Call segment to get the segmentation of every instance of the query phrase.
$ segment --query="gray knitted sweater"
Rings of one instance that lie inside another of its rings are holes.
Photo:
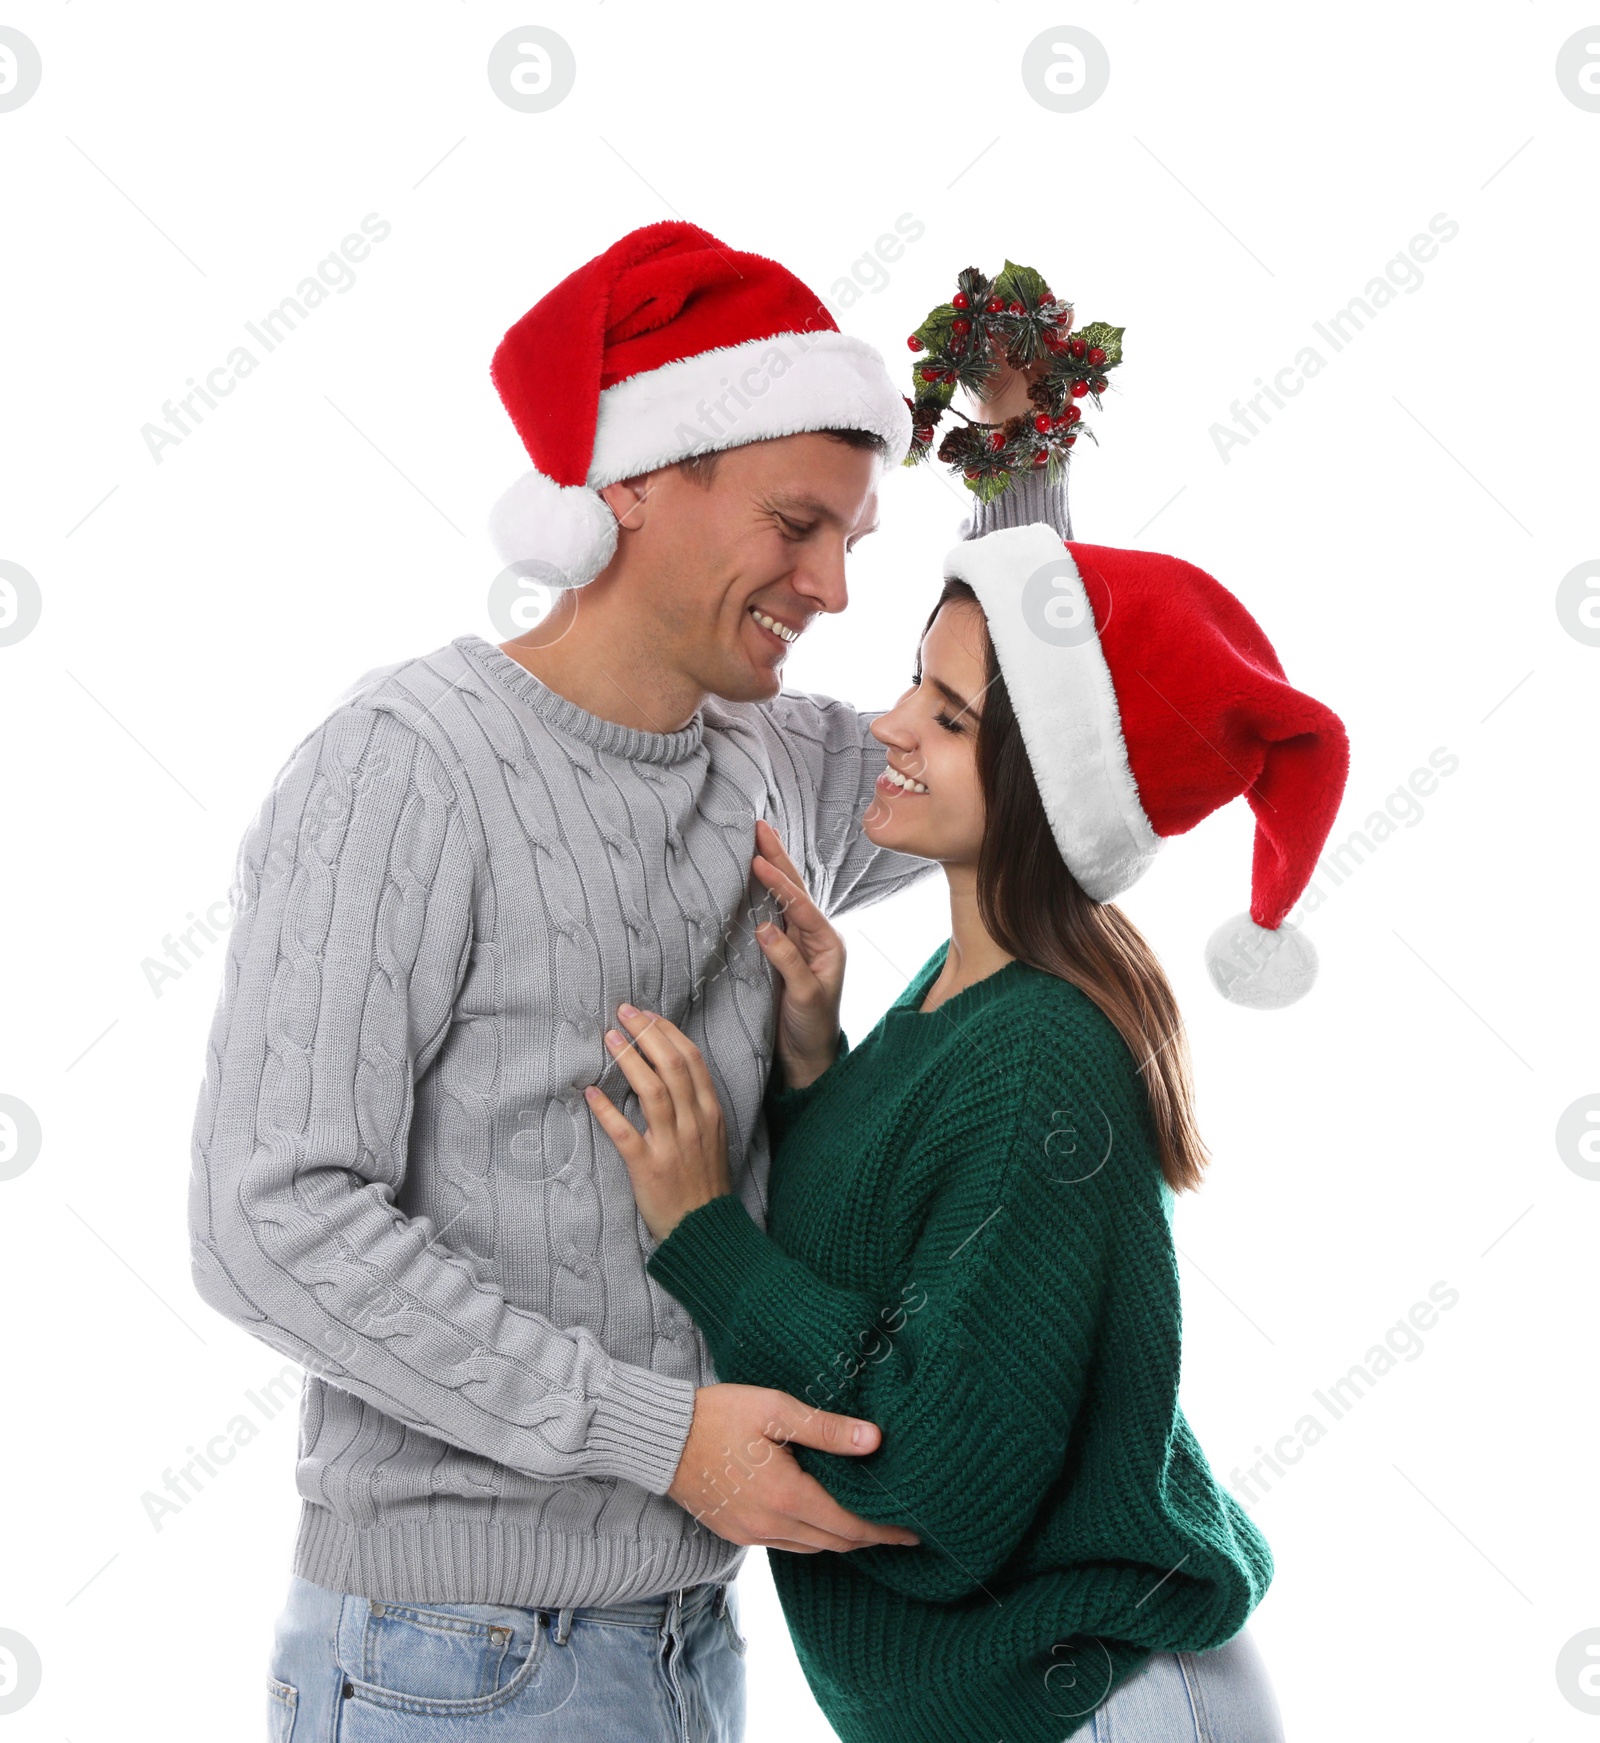
[[[465,635],[433,653],[366,674],[292,753],[241,845],[230,939],[193,1134],[189,1213],[193,1281],[208,1304],[302,1366],[294,1571],[317,1584],[378,1599],[552,1606],[615,1602],[735,1575],[745,1555],[666,1497],[688,1432],[696,1387],[717,1379],[699,1328],[644,1269],[654,1244],[636,1211],[626,1169],[581,1094],[597,1082],[638,1126],[637,1100],[602,1040],[623,999],[665,1013],[700,1046],[721,1092],[735,1191],[763,1224],[769,1154],[761,1107],[774,1037],[774,979],[752,929],[773,907],[749,868],[757,816],[771,819],[823,910],[835,916],[880,900],[937,867],[872,845],[858,827],[887,754],[853,705],[790,690],[761,705],[708,700],[688,725],[668,734],[628,728],[585,712],[479,636]],[[1047,519],[1066,531],[1065,493],[1028,479],[962,531]]]

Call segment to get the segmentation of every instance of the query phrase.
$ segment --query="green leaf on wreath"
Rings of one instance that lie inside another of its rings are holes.
[[[1113,326],[1106,322],[1096,321],[1079,330],[1075,336],[1083,338],[1089,348],[1100,347],[1106,354],[1105,364],[1097,367],[1108,368],[1122,362],[1122,338],[1125,328]]]
[[[919,377],[915,384],[917,401],[921,405],[936,405],[940,417],[949,406],[957,384],[945,381],[931,382],[924,381]]]
[[[994,293],[1008,303],[1012,300],[1022,301],[1027,308],[1035,307],[1046,299],[1048,287],[1042,275],[1031,267],[1020,266],[1008,260],[995,280]]]
[[[980,501],[986,504],[993,501],[1003,494],[1010,487],[1011,475],[1003,470],[983,475],[976,479],[965,480],[966,486]]]
[[[934,309],[915,331],[915,336],[921,340],[926,352],[942,351],[951,336],[951,325],[957,313],[952,304],[946,303]]]

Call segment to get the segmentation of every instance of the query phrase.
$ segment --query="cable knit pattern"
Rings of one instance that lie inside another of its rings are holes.
[[[828,912],[864,907],[936,868],[875,847],[858,829],[886,753],[853,705],[788,690],[766,705],[709,701],[682,729],[659,734],[602,720],[555,693],[493,645],[472,636],[363,677],[292,754],[241,845],[233,926],[194,1130],[189,1212],[194,1283],[208,1304],[305,1367],[297,1476],[303,1509],[293,1568],[315,1583],[389,1600],[555,1605],[615,1602],[733,1575],[744,1555],[665,1497],[691,1421],[695,1387],[717,1378],[696,1324],[646,1273],[650,1243],[621,1161],[581,1095],[595,1081],[641,1126],[636,1100],[601,1038],[623,999],[663,1011],[699,1044],[719,1085],[740,1203],[764,1221],[768,1159],[762,1102],[773,1042],[773,976],[752,930],[773,904],[750,872],[756,817],[771,819]]]
[[[797,1457],[847,1509],[915,1530],[921,1543],[815,1555],[769,1551],[775,1581],[808,1681],[843,1743],[1056,1743],[1088,1726],[1094,1707],[1156,1649],[1207,1650],[1238,1633],[1273,1575],[1269,1546],[1238,1502],[1216,1481],[1178,1405],[1182,1309],[1170,1222],[1174,1198],[1160,1171],[1146,1096],[1131,1053],[1105,1015],[1071,983],[1015,960],[925,1014],[918,1008],[946,958],[943,945],[865,1039],[803,1090],[768,1084],[773,1188],[765,1233],[736,1196],[719,1197],[685,1217],[649,1258],[649,1272],[698,1317],[723,1379],[780,1387],[822,1408],[868,1417],[884,1431],[880,1449],[860,1459],[800,1449]]]

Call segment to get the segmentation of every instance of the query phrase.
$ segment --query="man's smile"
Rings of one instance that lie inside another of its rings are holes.
[[[746,609],[759,625],[783,645],[788,645],[798,640],[801,630],[776,619],[753,604]]]

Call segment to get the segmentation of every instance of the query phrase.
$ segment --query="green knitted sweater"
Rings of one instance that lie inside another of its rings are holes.
[[[1171,1229],[1172,1195],[1160,1172],[1144,1090],[1128,1047],[1091,999],[1062,979],[1015,960],[924,1014],[919,1008],[949,948],[943,944],[864,1040],[804,1089],[784,1088],[776,1068],[766,1096],[773,1148],[767,1232],[728,1194],[688,1214],[650,1256],[648,1269],[697,1319],[722,1380],[767,1386],[880,1425],[881,1447],[855,1458],[796,1448],[799,1461],[849,1510],[916,1531],[919,1546],[768,1556],[800,1661],[818,1702],[844,1743],[1055,1743],[1087,1725],[1094,1708],[1156,1649],[1206,1650],[1234,1637],[1266,1591],[1274,1566],[1263,1535],[1211,1471],[1178,1405],[1182,1311]]]

